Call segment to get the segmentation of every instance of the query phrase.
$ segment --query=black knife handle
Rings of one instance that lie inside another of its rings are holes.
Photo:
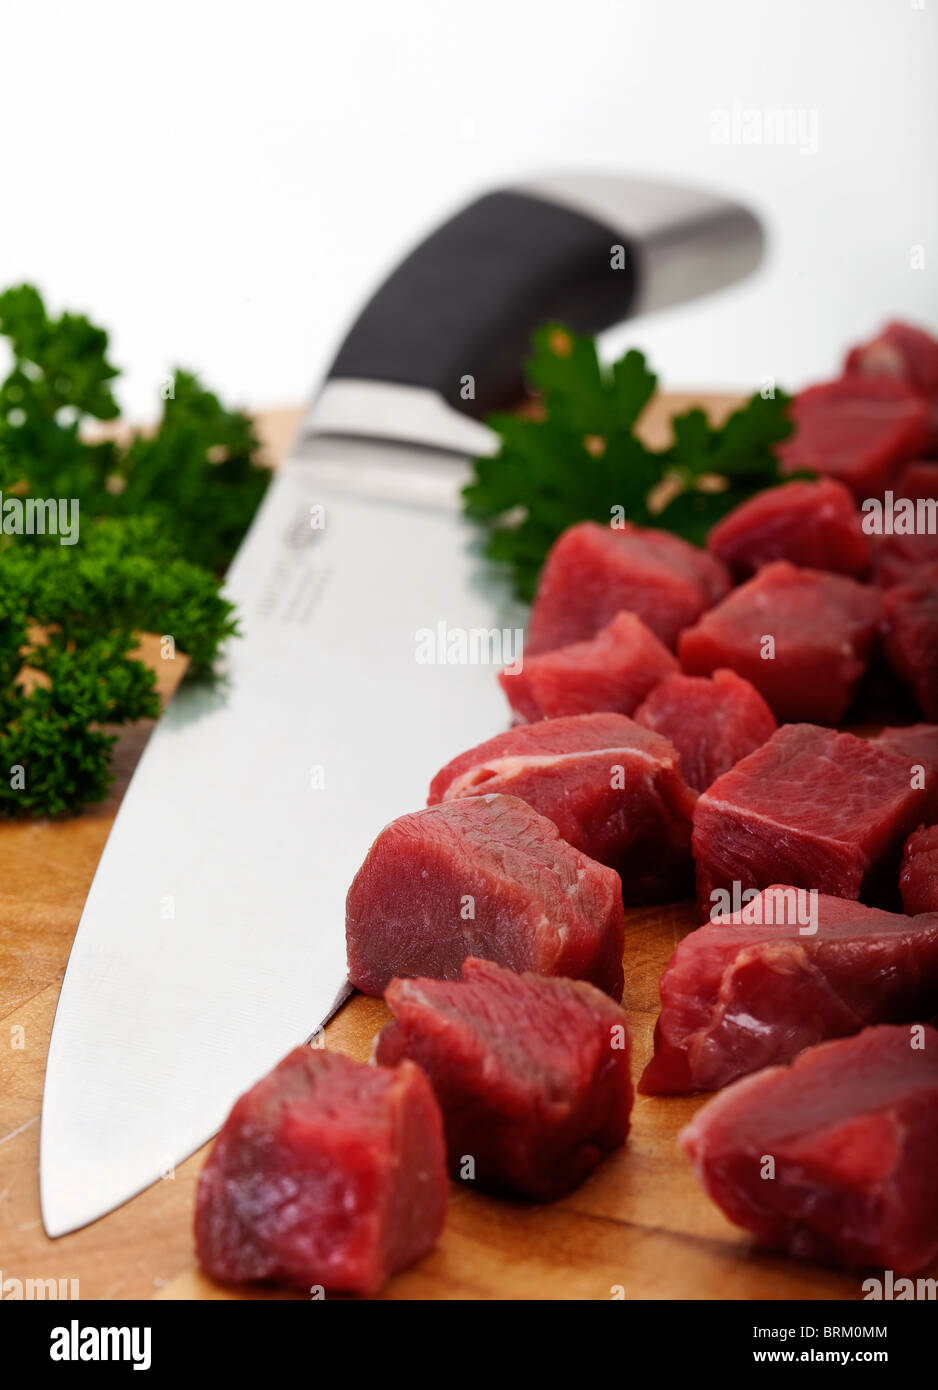
[[[522,365],[529,351],[532,331],[544,321],[559,319],[578,332],[594,333],[628,316],[636,291],[635,258],[622,235],[587,215],[525,193],[503,191],[481,196],[433,232],[397,268],[366,305],[338,352],[327,378],[386,382],[431,389],[454,407],[475,417],[516,402],[522,393]]]

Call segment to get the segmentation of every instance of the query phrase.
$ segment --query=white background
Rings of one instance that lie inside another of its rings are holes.
[[[173,363],[192,366],[229,399],[253,405],[298,401],[310,393],[356,306],[389,265],[429,225],[475,191],[546,169],[584,168],[683,177],[745,197],[764,215],[772,236],[772,256],[758,278],[718,297],[631,324],[609,342],[641,345],[671,386],[750,388],[768,374],[791,388],[834,369],[844,346],[895,314],[938,329],[938,0],[352,0],[306,3],[224,0],[2,0],[0,7],[0,285],[33,279],[56,308],[84,309],[113,331],[113,357],[126,371],[120,400],[137,419],[155,413],[158,384]],[[791,107],[817,119],[818,149],[714,143],[714,113],[738,103],[756,110]],[[925,269],[910,268],[911,247],[924,247]]]

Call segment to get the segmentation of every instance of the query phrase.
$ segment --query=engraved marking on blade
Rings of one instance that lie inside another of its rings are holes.
[[[305,624],[314,612],[331,572],[331,567],[302,565],[280,558],[274,564],[259,600],[257,611],[260,616],[266,619],[280,619],[284,621]]]
[[[332,570],[325,568],[312,568],[301,571],[297,576],[297,581],[285,599],[286,607],[281,616],[287,621],[303,624],[308,622],[316,607]]]
[[[304,550],[317,541],[322,534],[321,530],[312,526],[310,519],[314,503],[306,500],[293,517],[284,532],[284,541],[289,548],[295,550]]]
[[[324,538],[323,531],[310,525],[312,501],[305,495],[297,504],[294,512],[282,533],[282,540],[288,554],[276,557],[259,597],[256,610],[258,616],[267,619],[279,618],[287,622],[305,624],[313,614],[330,572],[329,567],[308,565],[305,553],[310,546]]]

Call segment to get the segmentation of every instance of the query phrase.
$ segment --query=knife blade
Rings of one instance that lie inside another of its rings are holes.
[[[548,180],[533,189],[487,195],[442,226],[382,285],[349,334],[288,462],[279,471],[225,581],[241,623],[213,683],[183,683],[157,725],[125,794],[86,901],[61,990],[47,1063],[40,1141],[40,1188],[44,1229],[53,1237],[87,1224],[164,1176],[217,1130],[237,1095],[327,1019],[345,994],[344,900],[348,885],[379,829],[397,815],[424,803],[430,777],[455,753],[505,726],[507,716],[494,672],[517,657],[523,616],[479,557],[477,538],[458,510],[467,458],[495,447],[490,431],[469,415],[516,398],[527,335],[544,318],[563,317],[580,331],[596,331],[656,295],[649,267],[664,266],[658,302],[718,287],[754,268],[761,242],[758,224],[744,208],[706,195],[686,195],[671,209],[645,185],[608,184],[606,220],[601,185]],[[617,237],[628,244],[627,275],[618,279],[609,252]]]

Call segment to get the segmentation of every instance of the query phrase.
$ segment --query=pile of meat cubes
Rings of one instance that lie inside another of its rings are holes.
[[[792,404],[797,429],[780,454],[793,480],[744,502],[712,529],[706,551],[660,529],[576,524],[559,537],[544,565],[522,662],[499,677],[515,723],[438,771],[426,804],[385,827],[349,889],[346,920],[350,983],[385,1000],[394,1018],[379,1034],[371,1066],[318,1048],[300,1047],[236,1103],[201,1177],[196,1214],[197,1249],[206,1268],[221,1280],[276,1280],[305,1289],[367,1294],[432,1248],[443,1226],[450,1175],[458,1183],[539,1202],[562,1198],[627,1139],[633,1095],[628,1024],[621,1003],[630,947],[624,908],[697,897],[698,926],[679,943],[662,977],[654,1051],[637,1084],[645,1096],[722,1092],[699,1109],[679,1141],[713,1200],[762,1244],[810,1260],[915,1273],[938,1259],[938,1031],[938,999],[938,341],[899,323],[848,355],[841,378],[805,391]],[[895,712],[889,728],[863,714],[884,701]]]

